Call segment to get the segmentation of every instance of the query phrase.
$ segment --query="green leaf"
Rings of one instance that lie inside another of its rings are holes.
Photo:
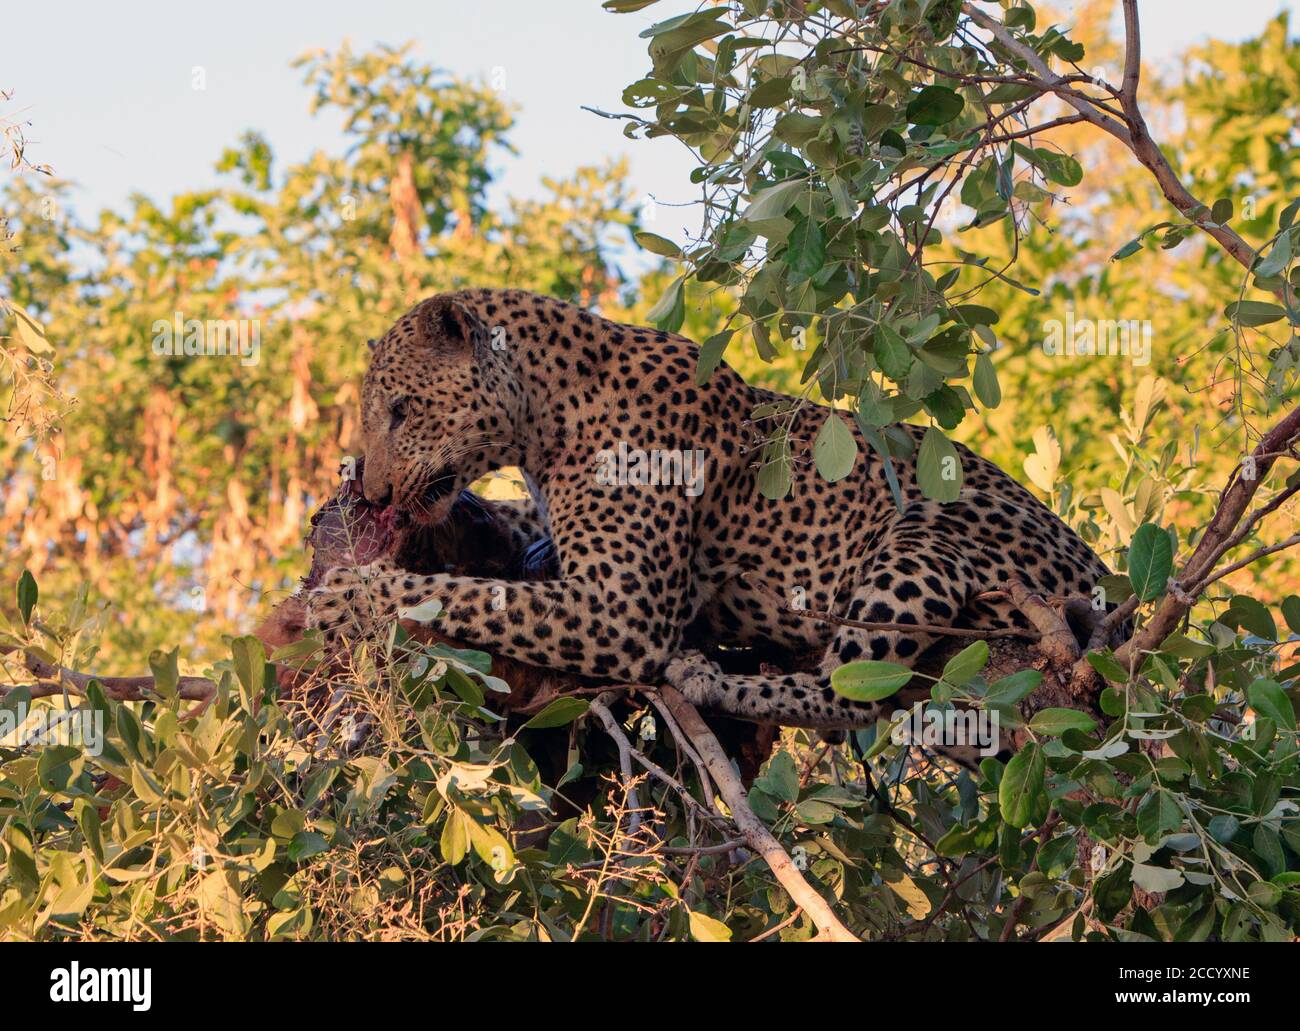
[[[709,337],[700,348],[697,362],[696,379],[697,385],[702,386],[706,383],[721,362],[730,340],[734,334],[734,330],[724,330]]]
[[[302,862],[328,850],[328,842],[321,834],[311,831],[301,831],[294,835],[288,846],[288,858],[294,862]]]
[[[813,218],[801,218],[795,225],[790,234],[784,256],[784,261],[791,271],[803,279],[811,278],[821,270],[826,258],[826,240],[819,222]]]
[[[1207,826],[1207,830],[1212,838],[1219,843],[1226,844],[1232,840],[1241,828],[1238,819],[1228,814],[1221,814],[1212,818]]]
[[[448,814],[440,838],[439,847],[443,860],[453,867],[460,864],[468,853],[469,841],[467,826],[468,818],[458,809],[452,808]]]
[[[16,714],[30,709],[30,705],[32,698],[30,688],[25,685],[17,685],[12,687],[4,694],[0,696],[0,713],[7,712]]]
[[[835,807],[816,799],[806,799],[796,806],[796,814],[802,822],[811,825],[816,825],[830,823],[840,813]]]
[[[831,176],[827,181],[827,185],[832,197],[834,210],[836,217],[844,219],[852,218],[857,211],[857,203],[853,200],[843,179],[837,176]]]
[[[1061,459],[1061,447],[1051,426],[1043,426],[1034,431],[1033,438],[1035,452],[1023,460],[1023,468],[1033,484],[1046,493],[1051,493],[1054,488]]]
[[[1164,592],[1173,570],[1173,549],[1170,537],[1161,527],[1151,523],[1144,523],[1134,534],[1128,555],[1129,577],[1135,594],[1143,601],[1153,600]]]
[[[174,699],[177,695],[179,676],[178,668],[179,646],[166,652],[158,648],[150,652],[148,660],[154,679],[154,685],[159,695],[166,699]]]
[[[1268,641],[1274,641],[1278,639],[1276,624],[1268,607],[1254,598],[1243,594],[1234,596],[1228,610],[1231,617],[1251,634]]]
[[[758,487],[761,495],[771,500],[781,500],[789,494],[792,486],[791,470],[792,460],[787,439],[783,435],[768,442],[763,451],[763,462],[758,477]]]
[[[858,417],[859,428],[870,447],[880,456],[883,465],[887,485],[898,512],[902,513],[906,507],[900,484],[894,466],[893,459],[881,430]]]
[[[57,745],[48,747],[42,751],[37,763],[37,776],[41,785],[47,792],[56,793],[64,791],[80,776],[84,761],[80,749],[69,745]]]
[[[783,750],[776,753],[768,763],[763,773],[755,782],[773,797],[793,805],[798,799],[800,790],[799,771],[793,757],[789,752]]]
[[[403,606],[398,609],[398,619],[424,624],[432,623],[442,611],[442,602],[436,598],[427,598],[426,600],[412,606]]]
[[[1290,595],[1283,600],[1281,605],[1282,613],[1288,627],[1292,633],[1300,634],[1300,596]]]
[[[1140,251],[1143,247],[1142,239],[1140,237],[1129,241],[1110,256],[1110,261],[1121,261]]]
[[[983,699],[984,706],[1009,706],[1015,704],[1036,690],[1042,680],[1042,673],[1036,670],[1024,669],[1000,679],[990,686]]]
[[[754,109],[760,109],[777,107],[785,103],[791,96],[792,79],[788,77],[769,79],[760,83],[751,90],[748,99],[749,106]]]
[[[1286,868],[1286,860],[1279,835],[1265,824],[1257,825],[1252,836],[1252,848],[1264,863],[1266,875],[1270,877],[1283,872]]]
[[[674,332],[681,326],[681,319],[677,317],[683,306],[683,286],[686,276],[678,276],[646,315],[646,320],[656,325],[660,329]]]
[[[104,859],[104,852],[101,831],[101,822],[97,807],[84,798],[78,800],[76,807],[76,819],[84,840],[101,863]]]
[[[907,377],[914,360],[914,355],[904,339],[889,325],[881,325],[875,338],[874,351],[877,363],[885,375],[897,382],[901,382]]]
[[[1078,161],[1071,156],[1046,148],[1033,148],[1016,141],[1012,143],[1013,151],[1040,170],[1048,180],[1063,186],[1070,187],[1077,186],[1082,180],[1082,168]]]
[[[983,669],[989,660],[989,647],[986,641],[976,640],[946,662],[941,678],[948,683],[957,686],[964,685]]]
[[[743,217],[747,221],[760,221],[783,216],[794,202],[801,190],[807,190],[807,182],[803,180],[787,180],[769,187],[754,195],[754,199],[747,209]]]
[[[918,125],[942,125],[955,119],[962,111],[965,105],[964,99],[952,89],[943,86],[931,85],[923,88],[907,105],[906,116],[911,123]]]
[[[965,410],[962,395],[948,385],[945,384],[923,398],[923,404],[927,412],[932,415],[944,430],[954,430],[964,418]],[[922,357],[926,354],[923,350]]]
[[[1134,863],[1131,872],[1131,877],[1134,884],[1145,891],[1155,893],[1171,891],[1185,883],[1184,875],[1179,870],[1140,863]]]
[[[1296,730],[1296,716],[1293,703],[1282,687],[1275,681],[1264,677],[1254,681],[1247,689],[1247,697],[1250,707],[1261,715],[1271,718],[1279,725],[1292,730]]]
[[[1128,671],[1116,661],[1110,652],[1089,652],[1085,657],[1086,661],[1100,674],[1106,679],[1114,683],[1127,684],[1129,677]]]
[[[1008,762],[998,789],[998,798],[1003,820],[1012,827],[1023,828],[1033,819],[1044,797],[1046,762],[1043,752],[1037,744],[1031,742]]]
[[[694,909],[688,909],[690,932],[693,938],[698,941],[711,942],[730,942],[732,933],[725,923]]]
[[[862,660],[849,663],[838,668],[831,674],[831,685],[835,692],[849,700],[865,702],[881,700],[894,694],[911,680],[914,672],[901,664],[871,660]]]
[[[244,635],[232,641],[231,647],[235,672],[250,701],[261,697],[265,684],[265,651],[261,641],[252,635]]]
[[[1049,736],[1059,736],[1069,729],[1077,729],[1085,733],[1089,732],[1097,726],[1096,721],[1086,713],[1071,708],[1045,708],[1034,714],[1028,725],[1032,731]]]
[[[918,483],[925,497],[940,502],[951,502],[960,496],[963,474],[960,459],[954,446],[940,430],[932,426],[926,429],[918,454],[916,475]]]
[[[858,455],[857,438],[835,411],[828,411],[813,446],[814,463],[821,476],[829,482],[835,482],[845,477],[852,471]]]
[[[1222,225],[1226,224],[1232,219],[1234,211],[1234,206],[1233,201],[1229,198],[1219,198],[1214,203],[1211,210],[1211,218],[1217,224]]]
[[[24,569],[16,585],[16,597],[19,610],[25,623],[30,622],[30,616],[38,600],[39,594],[38,587],[35,579],[29,570]]]
[[[8,306],[15,316],[15,330],[18,341],[33,354],[42,354],[54,351],[47,340],[44,327],[23,308],[12,301],[6,301]]]
[[[973,376],[973,385],[976,396],[986,408],[994,408],[998,406],[1001,400],[1001,391],[995,366],[988,354],[982,353],[976,357]]]
[[[589,703],[585,700],[573,697],[562,697],[554,700],[524,724],[524,728],[541,729],[566,725],[584,715],[589,710]]]
[[[309,631],[300,639],[275,649],[269,660],[273,663],[281,663],[298,665],[300,660],[305,660],[323,651],[323,642],[319,631]]]
[[[681,250],[674,242],[656,234],[646,231],[639,231],[633,235],[637,243],[643,248],[655,254],[671,258],[678,258],[682,256]]]
[[[1245,300],[1229,304],[1224,311],[1226,317],[1244,327],[1254,327],[1274,323],[1285,317],[1287,311],[1279,305],[1268,302]]]
[[[95,878],[91,877],[86,880],[66,885],[60,890],[51,903],[49,914],[52,920],[68,924],[76,924],[94,897],[95,889]]]
[[[1147,842],[1153,844],[1163,838],[1165,834],[1176,831],[1182,824],[1183,812],[1172,794],[1163,790],[1156,790],[1142,803],[1137,812],[1137,827],[1139,832]]]
[[[1282,233],[1276,240],[1266,256],[1255,265],[1253,271],[1256,276],[1263,278],[1274,276],[1285,270],[1292,257],[1292,249],[1290,233]]]

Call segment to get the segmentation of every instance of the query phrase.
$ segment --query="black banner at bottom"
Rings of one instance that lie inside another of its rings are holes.
[[[36,1009],[94,1018],[103,1010],[126,1024],[212,1013],[215,1008],[254,1011],[259,1020],[315,1016],[344,1022],[350,996],[362,1007],[382,996],[382,1012],[396,1017],[405,1006],[428,1014],[429,987],[455,975],[456,963],[405,950],[349,949],[346,957],[323,961],[318,950],[296,956],[281,948],[275,961],[234,948],[184,949],[154,945],[64,944],[5,949],[2,962],[7,1014],[14,1016]],[[944,977],[952,978],[950,1005],[959,1006],[959,991],[994,992],[1002,1003],[1068,1003],[1080,1007],[1150,1012],[1197,1009],[1220,1015],[1264,1005],[1277,1010],[1293,998],[1295,955],[1278,948],[1239,945],[1023,947],[997,957],[972,957],[967,950],[937,958],[929,945],[926,956],[914,955],[915,978],[897,972],[917,946],[889,945],[891,975],[878,981],[871,972],[882,969],[879,956],[867,957],[864,972],[833,993],[871,1006],[902,989],[942,990]],[[808,984],[826,994],[825,959],[787,956],[766,961],[778,968],[761,995],[729,994],[719,980],[717,1005],[734,1015],[752,999],[766,1007],[784,992],[792,1000],[804,998]],[[598,1000],[603,983],[625,1000],[628,989],[625,960],[618,978],[589,977],[593,963],[589,956],[569,972],[581,977],[584,1006]],[[475,958],[472,986],[489,989],[492,977],[508,981],[527,968],[497,963],[487,968]],[[531,1009],[547,1001],[532,994],[500,992],[494,998],[526,998]],[[759,970],[767,964],[751,955],[745,965]],[[846,959],[832,969],[839,970],[862,959]]]

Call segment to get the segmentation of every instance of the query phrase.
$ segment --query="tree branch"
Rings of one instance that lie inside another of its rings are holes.
[[[1300,435],[1300,407],[1289,413],[1263,437],[1250,456],[1253,475],[1249,478],[1241,475],[1240,465],[1224,491],[1219,504],[1197,546],[1178,574],[1177,581],[1185,586],[1183,591],[1167,593],[1157,606],[1150,620],[1127,642],[1116,651],[1116,659],[1127,667],[1136,654],[1155,649],[1175,630],[1190,610],[1197,594],[1209,582],[1208,578],[1220,558],[1236,540],[1235,531],[1259,487],[1278,458],[1287,453]]]
[[[1120,92],[1122,120],[1105,113],[1097,102],[1069,86],[1061,76],[1056,75],[1035,51],[1013,35],[1004,25],[969,3],[963,4],[963,11],[970,19],[990,33],[1004,48],[1026,64],[1040,78],[1043,91],[1054,94],[1077,111],[1084,120],[1103,130],[1126,146],[1151,173],[1165,198],[1191,222],[1210,236],[1248,271],[1257,257],[1256,250],[1233,230],[1210,220],[1209,208],[1192,195],[1181,182],[1150,135],[1136,98],[1140,74],[1140,31],[1135,0],[1124,0],[1126,35],[1125,75]]]
[[[704,761],[732,815],[733,819],[748,843],[764,860],[795,903],[807,913],[819,930],[818,940],[841,941],[859,941],[857,937],[844,926],[825,899],[806,881],[780,843],[749,806],[744,788],[721,745],[690,702],[670,685],[654,688]]]
[[[141,701],[158,694],[155,678],[151,676],[104,676],[76,671],[65,667],[52,665],[29,654],[25,662],[26,668],[41,682],[28,685],[0,685],[0,698],[21,686],[26,686],[33,698],[57,696],[64,692],[81,697],[85,695],[92,681],[98,682],[107,697],[120,701]],[[189,676],[181,676],[178,681],[178,694],[184,700],[207,701],[214,697],[217,687],[216,683],[206,678]]]
[[[634,837],[639,831],[642,820],[641,808],[631,767],[632,746],[603,700],[602,696],[589,701],[589,710],[596,715],[615,744],[619,754],[621,776],[627,800],[628,816],[628,834]]]

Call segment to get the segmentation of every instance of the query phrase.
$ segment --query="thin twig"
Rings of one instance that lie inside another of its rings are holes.
[[[631,766],[631,756],[632,748],[626,736],[601,698],[593,698],[589,704],[589,710],[596,715],[609,735],[614,741],[618,751],[622,779],[629,809],[628,830],[630,836],[635,836],[640,829],[641,821],[640,805]]]

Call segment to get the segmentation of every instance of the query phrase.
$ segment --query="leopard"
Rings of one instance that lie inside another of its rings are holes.
[[[1012,475],[954,441],[961,472],[957,496],[937,501],[922,488],[918,456],[926,425],[896,422],[901,454],[877,452],[852,413],[750,384],[724,358],[704,378],[697,344],[677,333],[618,322],[573,303],[514,288],[476,287],[439,293],[420,301],[373,342],[360,396],[365,499],[425,525],[441,523],[463,490],[496,470],[519,469],[528,498],[502,503],[519,539],[548,539],[555,550],[556,576],[527,582],[440,572],[423,575],[385,564],[332,571],[308,596],[309,621],[337,648],[402,616],[435,609],[442,632],[495,654],[612,683],[671,684],[704,711],[755,722],[841,733],[888,717],[887,700],[857,701],[836,690],[834,671],[855,661],[874,660],[908,667],[952,631],[1033,632],[1006,589],[1012,579],[1045,598],[1087,600],[1110,569],[1074,530]],[[753,413],[783,410],[794,453],[787,493],[759,489],[767,429]],[[793,673],[765,666],[745,675],[725,674],[701,649],[773,647],[812,658]],[[858,452],[851,470],[832,481],[819,473],[806,453],[828,419],[841,419]]]

